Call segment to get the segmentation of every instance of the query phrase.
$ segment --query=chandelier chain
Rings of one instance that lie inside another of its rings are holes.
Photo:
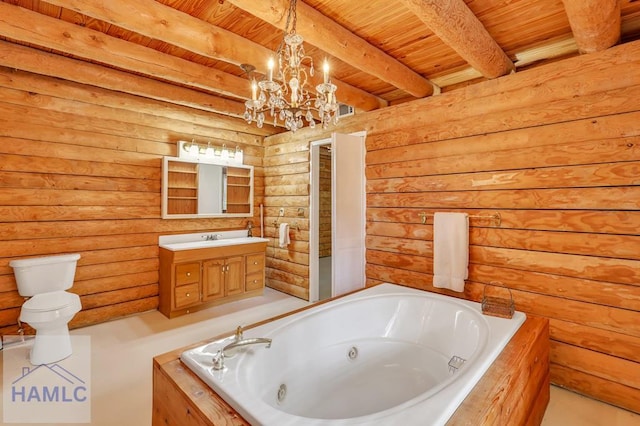
[[[287,20],[284,29],[285,36],[287,34],[291,34],[295,33],[296,29],[297,19],[296,9],[297,5],[297,0],[291,0],[289,6],[287,14]],[[284,46],[285,42],[284,37],[280,42],[278,47],[276,50],[276,54],[277,56],[281,55],[282,50]],[[293,15],[293,25],[291,25],[291,19]]]

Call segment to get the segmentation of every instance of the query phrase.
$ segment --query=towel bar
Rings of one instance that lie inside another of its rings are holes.
[[[294,222],[290,224],[290,229],[295,229],[298,231],[300,231],[300,227],[297,221],[294,221]],[[273,224],[276,229],[279,225],[278,220],[274,220]]]
[[[496,227],[501,227],[501,217],[500,213],[495,213],[491,215],[468,215],[469,218],[486,219],[491,219],[494,223]],[[433,217],[434,213],[419,212],[418,216],[422,219],[422,224],[426,224],[427,217]]]

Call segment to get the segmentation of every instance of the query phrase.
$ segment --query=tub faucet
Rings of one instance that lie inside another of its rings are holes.
[[[239,326],[236,330],[235,337],[233,341],[225,346],[223,349],[219,350],[213,358],[213,370],[220,370],[224,369],[224,358],[231,358],[236,355],[238,350],[244,347],[257,344],[262,344],[266,345],[265,348],[270,348],[272,340],[267,338],[250,338],[244,339],[243,336],[242,327]]]
[[[238,350],[243,347],[256,344],[266,344],[265,348],[270,348],[272,340],[267,338],[250,338],[232,342],[225,346],[222,350],[222,355],[227,358],[235,356]]]

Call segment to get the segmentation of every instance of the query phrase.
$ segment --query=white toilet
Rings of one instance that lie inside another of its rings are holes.
[[[30,355],[30,362],[35,365],[48,364],[59,361],[71,355],[72,349],[68,326],[68,322],[81,310],[81,303],[78,295],[65,291],[73,286],[77,261],[80,257],[79,253],[17,260],[12,260],[9,264],[14,270],[19,294],[30,298],[23,304],[19,319],[28,324],[36,331],[35,340]]]

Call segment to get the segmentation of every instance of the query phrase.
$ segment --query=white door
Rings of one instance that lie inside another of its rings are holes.
[[[337,296],[361,288],[365,287],[365,211],[366,207],[365,182],[365,134],[350,135],[333,133],[332,138],[332,191],[333,195],[332,232],[332,296]]]

